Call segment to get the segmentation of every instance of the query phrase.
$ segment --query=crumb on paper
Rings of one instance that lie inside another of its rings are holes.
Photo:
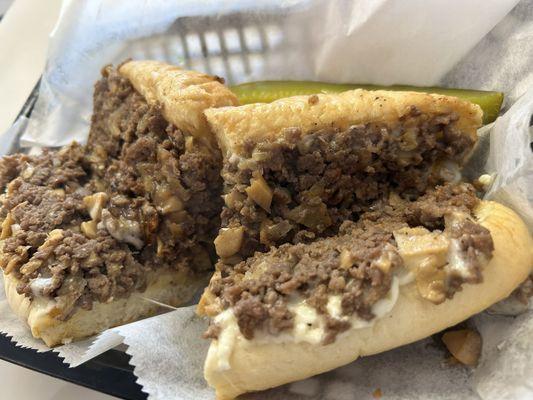
[[[462,330],[449,331],[443,334],[442,339],[446,347],[453,357],[462,364],[470,366],[474,366],[477,365],[481,352],[482,339],[479,333],[470,329],[460,329]]]
[[[373,392],[372,395],[374,399],[380,399],[382,396],[382,392],[380,388],[376,388]]]

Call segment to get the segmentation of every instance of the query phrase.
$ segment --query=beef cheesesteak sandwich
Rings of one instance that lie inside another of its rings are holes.
[[[4,157],[0,163],[0,182],[4,192],[1,201],[1,261],[7,297],[13,310],[26,320],[34,336],[52,346],[94,334],[108,328],[154,314],[160,307],[149,299],[175,306],[190,300],[195,291],[204,285],[212,268],[214,254],[213,241],[220,224],[221,156],[203,115],[203,109],[237,104],[235,96],[215,77],[155,62],[130,62],[121,65],[118,69],[105,67],[94,91],[94,111],[87,145],[72,144],[59,150],[50,150],[34,156],[20,154]]]
[[[215,388],[218,399],[231,399],[242,393],[265,389],[334,369],[358,358],[410,343],[452,326],[508,296],[532,271],[532,240],[526,226],[514,212],[498,203],[480,200],[473,185],[461,182],[460,168],[474,149],[482,116],[480,107],[453,97],[420,93],[353,90],[339,94],[323,94],[282,99],[269,104],[256,104],[205,110],[206,118],[217,138],[223,154],[224,206],[221,216],[222,226],[214,243],[220,260],[198,307],[199,314],[210,316],[211,322],[205,336],[212,339],[205,364],[205,379]]]

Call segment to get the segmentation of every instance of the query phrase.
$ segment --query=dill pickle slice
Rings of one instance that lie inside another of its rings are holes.
[[[434,93],[457,97],[479,105],[483,111],[483,124],[487,124],[494,121],[498,117],[504,96],[502,92],[433,87],[420,87],[401,85],[385,86],[358,84],[339,84],[309,81],[258,81],[232,86],[229,88],[235,93],[239,100],[240,104],[246,104],[262,102],[268,103],[281,98],[299,95],[307,95],[319,93],[337,93],[358,88],[369,90],[413,91],[418,92]]]

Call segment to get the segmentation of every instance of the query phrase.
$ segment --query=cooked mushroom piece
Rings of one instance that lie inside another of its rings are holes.
[[[244,232],[244,228],[242,226],[237,228],[225,228],[221,229],[217,237],[214,242],[217,254],[222,258],[230,257],[235,254],[239,251],[242,245]]]
[[[270,212],[270,208],[273,196],[273,192],[261,174],[256,173],[250,182],[251,182],[250,186],[246,190],[247,195],[256,203],[267,212]]]

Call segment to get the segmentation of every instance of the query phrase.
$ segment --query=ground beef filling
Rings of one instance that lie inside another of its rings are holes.
[[[213,240],[220,225],[221,155],[196,143],[194,138],[165,121],[158,106],[150,106],[128,81],[108,66],[95,88],[92,124],[87,146],[73,144],[58,151],[47,151],[37,156],[17,155],[5,157],[0,161],[0,181],[7,190],[3,196],[0,216],[3,220],[1,233],[2,247],[1,265],[5,273],[12,273],[19,279],[18,292],[30,296],[54,297],[62,310],[60,318],[67,318],[77,306],[90,310],[94,301],[105,302],[145,288],[147,273],[158,268],[184,269],[193,274],[210,269],[214,258]]]
[[[455,123],[457,117],[454,113],[431,117],[421,114],[414,106],[401,120],[394,130],[378,124],[356,125],[344,131],[331,128],[304,135],[297,129],[286,129],[283,142],[248,144],[245,157],[226,160],[223,175],[226,186],[225,205],[222,215],[222,229],[218,238],[217,253],[229,263],[236,263],[252,255],[256,251],[266,251],[269,247],[287,243],[309,242],[318,238],[335,235],[340,225],[347,220],[356,220],[361,212],[367,211],[374,202],[390,192],[396,192],[407,198],[416,198],[429,188],[446,181],[453,181],[458,178],[457,165],[473,147],[474,141],[457,130]]]
[[[221,309],[232,308],[243,336],[251,340],[258,329],[274,335],[293,328],[294,316],[290,309],[291,300],[304,300],[326,318],[325,344],[332,342],[338,333],[349,328],[350,322],[329,316],[326,306],[331,295],[341,295],[342,316],[355,316],[368,321],[375,317],[371,309],[375,303],[386,296],[390,290],[392,277],[407,266],[404,261],[401,248],[395,239],[395,233],[404,229],[417,229],[445,235],[448,241],[458,240],[458,253],[466,262],[470,274],[463,276],[441,264],[437,272],[446,271],[442,284],[441,292],[445,298],[452,298],[464,282],[477,283],[482,281],[481,271],[485,262],[491,258],[493,245],[489,231],[472,220],[472,210],[479,202],[472,186],[465,184],[440,186],[414,201],[404,200],[392,194],[388,200],[375,203],[373,209],[363,214],[357,222],[345,221],[340,227],[338,236],[317,240],[311,243],[287,244],[272,249],[266,253],[259,253],[233,266],[222,262],[216,266],[220,273],[211,283],[209,289],[217,297]],[[216,338],[220,328],[213,324],[205,335]],[[451,225],[445,220],[454,215],[464,216],[459,222]],[[419,280],[417,275],[417,283],[424,284],[425,275]]]

